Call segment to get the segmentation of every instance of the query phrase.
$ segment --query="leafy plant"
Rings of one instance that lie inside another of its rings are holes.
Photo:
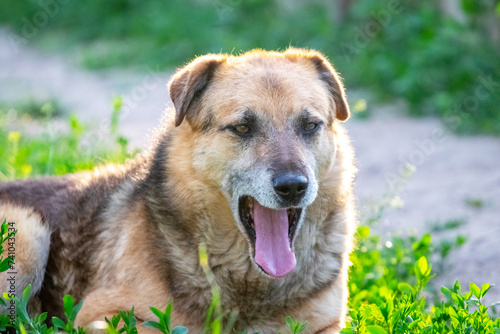
[[[144,327],[156,329],[160,331],[165,334],[184,334],[188,333],[188,328],[181,326],[177,326],[171,330],[170,320],[172,308],[172,302],[170,302],[166,308],[165,312],[161,312],[161,311],[153,307],[150,308],[153,313],[159,318],[159,322],[151,321],[147,321],[142,324]]]
[[[429,307],[429,293],[425,290],[433,276],[431,267],[428,262],[432,250],[431,235],[425,235],[407,248],[408,241],[397,237],[381,246],[378,237],[370,236],[368,227],[360,226],[357,233],[358,247],[351,255],[352,265],[349,276],[349,315],[351,319],[342,331],[343,334],[366,333],[376,334],[431,333],[493,333],[500,330],[500,319],[494,319],[487,313],[488,307],[482,304],[482,299],[491,286],[487,284],[480,289],[471,282],[471,292],[464,294],[460,293],[460,286],[457,281],[453,290],[442,288],[444,295],[449,297],[448,303],[438,299]],[[478,307],[472,313],[471,306]]]
[[[128,334],[137,334],[138,332],[136,325],[137,327],[137,320],[134,313],[134,307],[129,311],[119,311],[119,316],[123,322],[123,327],[117,332],[121,333],[124,332]]]
[[[74,115],[69,117],[68,122],[69,132],[56,132],[51,125],[53,120],[49,118],[44,123],[44,131],[40,136],[34,137],[26,136],[17,131],[8,131],[8,124],[0,124],[0,181],[6,181],[42,175],[60,175],[92,169],[101,163],[122,163],[135,155],[137,151],[129,152],[127,146],[127,140],[120,136],[117,129],[119,115],[121,108],[121,99],[117,98],[114,103],[111,124],[109,131],[100,129],[88,130]],[[104,138],[110,138],[109,142]]]
[[[73,297],[69,295],[65,295],[63,299],[64,311],[65,316],[67,320],[66,322],[57,317],[52,317],[52,322],[57,332],[58,328],[59,329],[66,333],[73,334],[79,334],[84,332],[82,327],[78,327],[76,330],[74,327],[74,323],[77,315],[81,308],[83,304],[83,300],[75,305]]]
[[[307,322],[303,323],[299,322],[295,322],[289,315],[286,319],[286,324],[291,334],[299,334],[303,332],[304,332],[307,327]]]
[[[14,304],[16,313],[15,321],[12,322],[10,318],[4,315],[1,316],[1,322],[7,327],[14,327],[17,333],[38,333],[49,334],[58,332],[56,327],[49,328],[44,323],[47,317],[47,313],[37,314],[30,316],[27,310],[27,306],[29,299],[31,296],[31,285],[28,285],[23,292],[21,299],[16,296],[13,296],[7,293],[3,293],[4,298],[9,301],[9,305]],[[4,317],[8,318],[8,323],[2,318]],[[2,301],[5,306],[5,301]]]

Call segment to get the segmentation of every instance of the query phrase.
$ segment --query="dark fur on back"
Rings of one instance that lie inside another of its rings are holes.
[[[96,236],[103,231],[103,219],[102,214],[109,208],[111,196],[120,189],[126,181],[133,182],[140,196],[141,179],[145,177],[139,173],[141,170],[140,166],[146,162],[140,157],[135,161],[131,161],[126,166],[101,167],[96,171],[85,172],[67,176],[36,179],[24,181],[15,181],[0,184],[0,203],[10,203],[33,208],[44,217],[44,221],[49,224],[51,232],[50,251],[43,286],[37,297],[41,300],[41,308],[49,314],[48,320],[53,316],[63,317],[62,299],[65,294],[71,294],[77,302],[83,297],[90,280],[96,275],[92,270],[91,262],[94,254],[100,251],[101,246]],[[69,274],[74,275],[73,281],[69,284],[65,284],[65,277]],[[82,179],[86,184],[82,186]]]

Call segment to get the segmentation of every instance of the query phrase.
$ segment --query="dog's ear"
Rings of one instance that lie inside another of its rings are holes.
[[[324,55],[316,51],[312,51],[292,48],[284,52],[284,56],[291,61],[297,62],[301,60],[306,60],[312,63],[318,72],[320,79],[324,81],[327,85],[328,89],[332,95],[336,106],[336,118],[341,121],[345,121],[350,117],[350,113],[343,85],[337,73],[331,64]]]
[[[175,126],[179,126],[183,122],[184,118],[191,119],[197,112],[197,104],[202,94],[206,89],[216,70],[222,62],[226,61],[226,57],[222,55],[206,55],[197,58],[176,73],[172,78],[169,84],[169,93],[176,110],[175,122]]]

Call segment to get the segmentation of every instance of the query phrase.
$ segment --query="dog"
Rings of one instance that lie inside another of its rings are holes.
[[[254,50],[240,55],[212,54],[199,57],[175,73],[168,86],[174,107],[166,112],[147,150],[123,165],[106,165],[92,171],[51,178],[8,182],[0,184],[0,218],[5,218],[18,231],[15,237],[14,285],[9,273],[1,273],[1,290],[20,295],[28,284],[32,285],[30,310],[64,318],[62,300],[65,293],[84,303],[75,322],[82,327],[133,307],[139,322],[156,319],[148,307],[164,308],[173,299],[172,324],[187,326],[192,333],[200,333],[212,299],[211,286],[199,261],[199,244],[205,244],[209,267],[219,288],[222,308],[239,312],[234,329],[265,334],[285,330],[285,317],[308,322],[306,333],[337,333],[344,326],[347,298],[347,273],[356,219],[352,187],[355,172],[353,150],[342,124],[350,115],[342,82],[327,58],[317,51],[291,48],[281,52]],[[151,330],[138,326],[140,334]]]

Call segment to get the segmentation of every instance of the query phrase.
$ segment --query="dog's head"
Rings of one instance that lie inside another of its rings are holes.
[[[176,109],[175,124],[189,132],[190,139],[193,143],[192,159],[197,175],[221,190],[230,203],[237,226],[248,240],[251,258],[265,273],[273,277],[283,277],[295,268],[294,239],[304,219],[306,208],[313,203],[318,193],[318,184],[335,159],[336,149],[334,119],[344,121],[350,116],[343,87],[336,72],[324,56],[317,52],[297,49],[290,49],[282,53],[259,51],[253,51],[238,57],[225,55],[209,55],[198,58],[178,72],[170,82],[170,95]]]

